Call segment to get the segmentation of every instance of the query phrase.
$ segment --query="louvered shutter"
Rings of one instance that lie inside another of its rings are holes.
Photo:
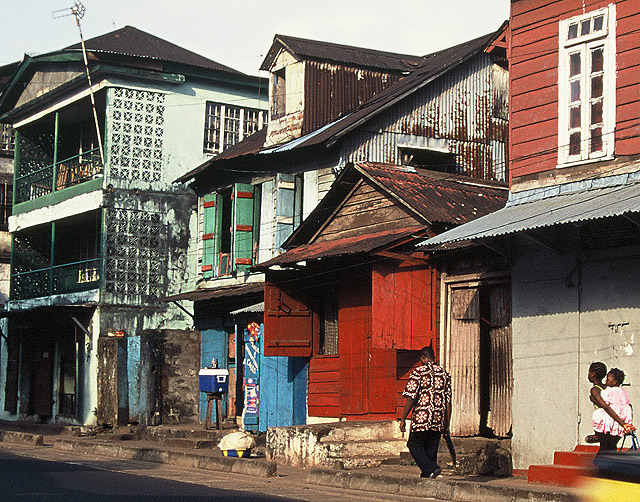
[[[217,254],[215,249],[216,209],[216,193],[203,196],[203,221],[202,244],[202,261],[201,268],[202,276],[207,279],[213,277],[214,270]]]
[[[252,264],[253,247],[254,195],[254,187],[250,184],[236,183],[234,189],[235,220],[234,231],[234,244],[233,261],[235,269],[240,272],[248,269]]]

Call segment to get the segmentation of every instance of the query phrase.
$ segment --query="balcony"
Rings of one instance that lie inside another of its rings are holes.
[[[102,211],[96,210],[79,215],[25,229],[14,233],[12,256],[10,300],[21,300],[87,291],[99,288],[101,283],[101,225]]]
[[[85,182],[102,176],[103,170],[99,149],[96,148],[82,154],[74,156],[20,176],[16,176],[14,188],[14,204],[20,204]],[[27,160],[27,165],[37,165],[37,162],[29,162],[29,158],[23,160]]]
[[[21,300],[63,294],[80,292],[98,288],[100,283],[100,258],[73,262],[51,267],[16,273],[12,274],[11,300]]]

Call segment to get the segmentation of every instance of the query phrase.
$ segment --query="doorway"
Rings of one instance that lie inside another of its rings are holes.
[[[446,365],[452,376],[452,413],[451,425],[452,433],[459,436],[508,437],[511,433],[511,406],[513,387],[511,332],[511,296],[509,283],[505,280],[499,281],[477,281],[447,283],[447,298]]]

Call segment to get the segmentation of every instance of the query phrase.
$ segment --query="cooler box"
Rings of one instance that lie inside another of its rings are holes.
[[[214,393],[228,393],[228,381],[229,371],[226,369],[202,368],[199,372],[199,387],[201,392]]]

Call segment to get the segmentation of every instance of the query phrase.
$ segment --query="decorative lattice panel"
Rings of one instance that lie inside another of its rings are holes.
[[[164,227],[160,214],[137,210],[109,209],[106,216],[106,248],[105,291],[116,296],[118,300],[127,303],[145,302],[146,297],[158,298],[164,290],[167,275],[166,270],[168,259]]]
[[[163,146],[165,99],[164,94],[130,89],[114,88],[110,110],[110,138],[109,147],[110,177],[129,180],[161,181],[162,177]]]

